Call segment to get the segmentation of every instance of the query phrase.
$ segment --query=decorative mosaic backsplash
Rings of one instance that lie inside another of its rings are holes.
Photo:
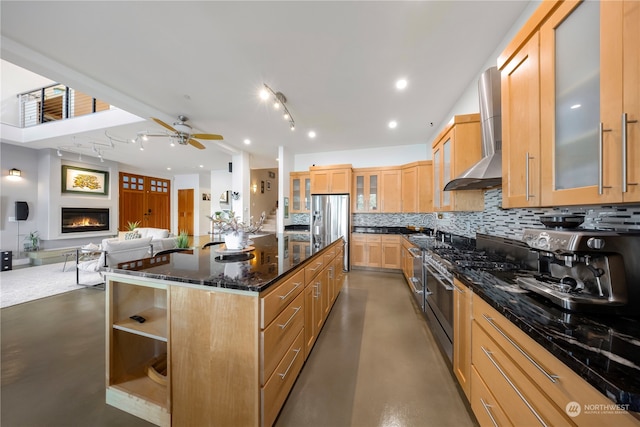
[[[510,238],[520,240],[525,228],[545,228],[539,221],[540,216],[556,213],[569,214],[582,214],[586,216],[582,227],[589,229],[608,229],[624,231],[633,230],[640,230],[640,205],[598,206],[581,206],[546,208],[531,208],[501,209],[503,191],[499,188],[485,191],[485,207],[483,212],[445,212],[440,214],[441,218],[436,213],[404,214],[352,214],[352,226],[384,226],[391,227],[418,226],[444,231],[472,238],[478,233]],[[309,224],[309,214],[292,214],[293,224]]]

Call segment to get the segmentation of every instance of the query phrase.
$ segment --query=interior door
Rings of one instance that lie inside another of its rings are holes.
[[[178,232],[186,231],[189,235],[193,235],[194,231],[194,189],[180,189],[178,192]]]
[[[119,178],[119,230],[126,230],[128,222],[139,222],[139,227],[152,227],[157,228],[170,229],[170,181],[168,180],[121,172]]]

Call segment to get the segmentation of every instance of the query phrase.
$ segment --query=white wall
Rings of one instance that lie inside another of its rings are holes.
[[[306,154],[298,154],[294,156],[294,161],[295,171],[305,171],[311,166],[315,165],[350,164],[355,168],[385,166],[396,166],[420,160],[427,160],[431,159],[431,145],[421,144],[383,147],[353,150],[349,150]]]

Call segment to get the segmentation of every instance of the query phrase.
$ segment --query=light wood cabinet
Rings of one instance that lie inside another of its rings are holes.
[[[382,248],[381,235],[377,234],[356,233],[352,233],[351,238],[351,250],[352,256],[351,261],[351,265],[355,267],[375,267],[380,268],[382,260]]]
[[[432,161],[420,161],[402,166],[401,175],[402,212],[407,213],[423,213],[433,211],[433,178]]]
[[[383,235],[381,238],[381,267],[387,269],[401,269],[401,245],[400,241],[401,237],[398,235]]]
[[[499,58],[498,65],[502,73],[503,136],[503,207],[579,205],[636,202],[640,200],[640,79],[640,53],[637,47],[640,42],[640,5],[635,1],[604,2],[550,1],[541,4]]]
[[[461,387],[468,399],[470,399],[471,389],[471,343],[472,293],[470,289],[463,284],[458,279],[454,279],[453,308],[454,315],[453,326],[453,362],[452,364],[454,373],[459,382]]]
[[[614,405],[612,401],[594,388],[567,366],[480,298],[473,298],[472,308],[471,405],[481,425],[494,425],[486,410],[494,416],[494,420],[508,418],[511,425],[567,425],[590,426],[610,425],[623,426],[639,426],[640,422],[626,411],[616,411],[612,414],[605,411],[584,413],[571,417],[566,412],[569,403],[575,402],[579,405]],[[483,400],[487,407],[479,401],[476,392],[484,394]]]
[[[290,210],[291,213],[306,213],[310,212],[311,196],[311,180],[309,172],[290,172],[290,199],[291,197]]]
[[[413,275],[413,256],[409,249],[409,248],[413,248],[417,247],[408,240],[409,239],[403,238],[401,244],[402,248],[401,253],[401,260],[403,273],[407,282],[410,282]]]
[[[456,115],[449,124],[438,136],[432,144],[433,156],[433,204],[434,211],[481,211],[485,208],[483,190],[443,191],[444,186],[449,182],[481,159],[481,134],[479,114]]]
[[[311,190],[311,194],[350,194],[352,177],[352,169],[350,164],[339,164],[341,165],[321,166],[314,166],[310,167]]]
[[[353,170],[353,185],[352,192],[353,198],[352,207],[352,211],[358,213],[392,213],[401,211],[401,196],[400,192],[401,184],[401,177],[400,170],[396,168],[362,168]]]

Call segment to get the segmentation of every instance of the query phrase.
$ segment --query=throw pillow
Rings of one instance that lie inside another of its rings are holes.
[[[129,240],[138,239],[142,237],[140,234],[134,231],[135,232],[128,232],[124,234],[124,240]]]

